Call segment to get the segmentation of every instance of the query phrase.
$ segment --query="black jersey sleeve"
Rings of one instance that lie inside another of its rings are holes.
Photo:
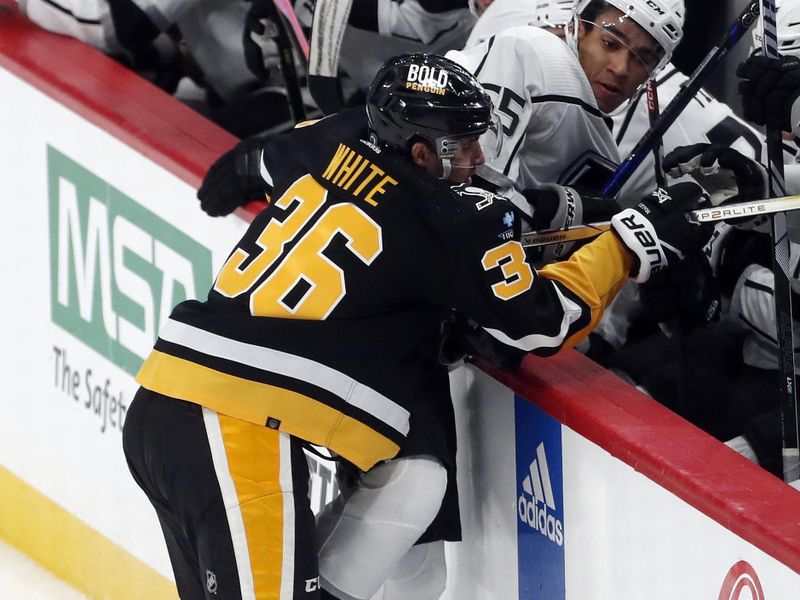
[[[545,355],[553,354],[563,347],[572,347],[587,335],[600,319],[603,311],[626,281],[631,264],[630,256],[614,236],[605,234],[576,252],[568,260],[551,264],[537,271],[519,242],[519,214],[509,201],[486,192],[455,190],[471,210],[462,233],[455,233],[451,249],[453,265],[449,282],[443,289],[455,310],[480,324],[485,331],[503,344],[522,351]]]

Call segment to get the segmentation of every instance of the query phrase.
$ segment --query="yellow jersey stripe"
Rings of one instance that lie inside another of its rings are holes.
[[[349,460],[363,470],[369,469],[377,462],[391,458],[399,452],[399,446],[390,439],[357,420],[314,399],[291,390],[234,376],[170,355],[154,350],[142,366],[137,376],[137,382],[145,388],[164,395],[196,403],[218,412],[262,426],[271,418],[280,421],[279,429],[314,444],[326,447]]]
[[[380,420],[403,435],[407,435],[409,428],[409,411],[378,392],[345,374],[317,361],[269,348],[237,341],[169,318],[159,337],[163,340],[215,357],[220,358],[265,371],[297,379],[326,390],[352,405]]]

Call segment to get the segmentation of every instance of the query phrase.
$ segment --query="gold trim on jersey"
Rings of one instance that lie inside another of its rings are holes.
[[[295,578],[294,567],[294,542],[297,536],[293,494],[294,484],[289,436],[205,409],[203,414],[216,475],[225,505],[243,598],[276,598],[290,597]]]
[[[372,388],[329,366],[308,358],[271,348],[238,341],[170,318],[162,329],[159,339],[194,350],[211,357],[219,358],[257,369],[266,373],[272,373],[306,382],[329,392],[343,401],[371,415],[404,436],[408,434],[410,415],[409,411]]]
[[[378,462],[393,457],[399,450],[398,443],[358,419],[301,392],[220,371],[191,360],[154,350],[142,366],[137,376],[139,385],[158,393],[196,403],[226,415],[264,426],[269,422],[281,430],[305,440],[328,448],[366,470]],[[272,349],[240,342],[170,319],[162,331],[160,339],[198,352],[270,373],[291,377],[324,389],[347,404],[364,411],[398,432],[398,437],[408,435],[410,413],[401,406],[348,376],[325,365],[305,358]]]
[[[270,420],[277,420],[280,430],[317,445],[326,447],[349,460],[364,471],[380,461],[392,458],[399,450],[399,445],[356,419],[305,395],[279,387],[238,377],[209,368],[196,363],[154,350],[145,362],[137,375],[137,382],[145,388],[164,395],[196,403],[223,414],[263,426]]]
[[[633,261],[632,256],[612,232],[605,232],[573,254],[569,260],[549,264],[538,271],[540,275],[561,282],[584,302],[590,311],[590,319],[586,326],[577,331],[572,332],[564,343],[563,348],[573,347],[593,330],[599,322],[605,309],[628,280]]]

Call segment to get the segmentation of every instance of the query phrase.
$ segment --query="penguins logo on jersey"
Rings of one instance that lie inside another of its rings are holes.
[[[465,184],[461,184],[452,187],[453,191],[466,199],[474,202],[477,210],[481,210],[491,205],[496,197],[492,192],[473,186],[469,186]]]
[[[449,77],[449,73],[444,69],[439,69],[425,65],[410,64],[405,87],[409,89],[441,95],[445,94]]]

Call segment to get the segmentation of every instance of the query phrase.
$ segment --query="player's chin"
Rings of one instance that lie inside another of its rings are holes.
[[[456,184],[466,184],[468,185],[472,183],[472,177],[475,172],[475,167],[469,168],[453,168],[448,178],[449,181]]]
[[[605,113],[610,113],[619,108],[626,99],[626,97],[621,90],[613,89],[600,84],[594,84],[593,89],[598,108]]]

